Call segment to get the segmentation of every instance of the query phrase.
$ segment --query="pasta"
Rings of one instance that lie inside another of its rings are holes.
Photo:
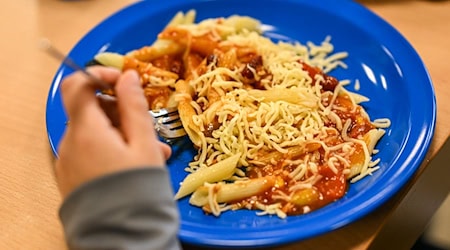
[[[243,209],[261,210],[258,215],[273,214],[282,218],[287,216],[307,213],[339,199],[345,194],[349,183],[360,180],[378,169],[378,159],[372,160],[376,145],[390,125],[389,119],[371,120],[361,104],[369,100],[364,96],[346,90],[347,80],[340,81],[327,74],[335,68],[348,66],[342,60],[348,56],[346,52],[335,52],[329,36],[319,45],[308,42],[305,46],[299,43],[275,42],[263,36],[260,21],[249,17],[235,15],[225,18],[210,18],[195,24],[195,11],[177,13],[152,44],[125,54],[105,53],[97,55],[96,60],[103,64],[123,69],[134,69],[138,71],[151,109],[177,106],[184,127],[198,153],[186,169],[189,173],[182,183],[174,199],[180,199],[191,194],[190,203],[203,208],[205,212],[218,216],[226,210]]]

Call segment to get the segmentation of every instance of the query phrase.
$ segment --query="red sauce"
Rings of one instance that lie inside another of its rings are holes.
[[[320,83],[322,87],[322,91],[334,91],[339,82],[337,79],[324,73],[322,70],[317,67],[315,67],[303,62],[299,62],[302,64],[302,69],[308,72],[308,75],[314,80],[316,75],[321,75],[324,79],[325,81]]]
[[[372,129],[376,128],[369,120],[368,118],[363,116],[361,112],[362,107],[358,106],[353,109],[353,105],[348,95],[344,94],[339,94],[335,101],[335,105],[345,109],[345,111],[338,109],[333,109],[334,112],[340,117],[342,121],[349,119],[351,119],[351,124],[349,130],[347,133],[349,137],[353,138],[357,138],[364,135]]]
[[[319,174],[323,177],[314,185],[323,196],[322,205],[328,204],[329,203],[335,201],[340,198],[345,194],[347,187],[347,182],[342,170],[344,169],[339,169],[337,174],[332,171],[328,166],[319,166]]]
[[[256,196],[234,203],[241,207],[250,206],[255,209],[254,201],[257,200],[259,203],[268,205],[275,203],[281,203],[282,210],[288,215],[304,214],[304,205],[298,205],[282,200],[277,200],[273,198],[280,191],[286,194],[290,193],[289,189],[296,181],[289,177],[289,175],[297,166],[287,165],[284,158],[279,160],[276,165],[269,165],[258,168],[251,168],[247,173],[248,178],[255,178],[259,176],[257,174],[277,176],[282,184],[274,186],[270,189]],[[323,177],[318,181],[316,182],[313,188],[319,198],[307,204],[309,210],[315,210],[320,208],[339,199],[345,195],[348,185],[345,175],[343,173],[343,167],[338,167],[338,172],[334,173],[326,164],[322,163],[318,168],[319,174]],[[304,179],[308,178],[312,174],[307,174]],[[318,151],[322,151],[323,156],[323,149]]]
[[[147,100],[151,109],[156,109],[158,104],[159,105],[163,104],[163,106],[165,106],[169,97],[171,90],[167,87],[147,87],[145,90]]]
[[[182,77],[184,72],[184,68],[182,59],[178,56],[166,55],[164,55],[152,61],[153,66],[157,67],[161,69],[175,73],[180,77]]]
[[[341,164],[334,164],[337,169],[337,173],[328,167],[325,151],[321,148],[306,153],[319,153],[320,157],[318,169],[318,173],[321,177],[313,186],[311,190],[311,201],[306,205],[300,205],[289,202],[283,199],[275,199],[274,197],[281,192],[286,194],[290,194],[289,187],[294,186],[296,181],[289,177],[289,173],[292,173],[297,166],[287,164],[286,158],[293,158],[288,154],[278,158],[277,164],[268,164],[264,166],[256,167],[250,167],[247,175],[251,178],[268,175],[277,176],[283,185],[277,185],[266,191],[256,196],[234,203],[241,207],[250,207],[255,208],[255,201],[266,205],[277,203],[281,203],[282,210],[288,215],[296,215],[315,210],[327,205],[338,200],[344,196],[348,188],[348,183],[343,170],[346,168]],[[352,124],[346,134],[353,138],[357,138],[365,134],[374,127],[367,118],[362,115],[360,106],[354,107],[349,96],[345,94],[341,94],[335,99],[333,111],[344,121],[350,119]],[[323,141],[326,145],[332,146],[345,142],[338,131],[330,129],[327,136]],[[350,164],[361,164],[364,160],[362,145],[356,144],[353,146],[354,152],[349,158]],[[323,102],[329,105],[332,97],[330,94]],[[304,180],[312,175],[312,173],[307,173],[302,180]],[[330,127],[337,126],[331,123],[326,125]]]

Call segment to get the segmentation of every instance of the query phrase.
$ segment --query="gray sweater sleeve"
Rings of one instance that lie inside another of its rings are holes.
[[[154,250],[161,249],[181,249],[180,244],[177,238],[179,223],[178,212],[173,199],[173,193],[166,168],[153,167],[155,168],[140,168],[108,175],[86,183],[69,195],[60,209],[60,216],[64,229],[66,239],[69,249],[150,249]]]

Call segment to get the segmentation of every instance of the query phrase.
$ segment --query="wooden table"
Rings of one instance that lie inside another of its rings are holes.
[[[66,249],[61,226],[57,216],[57,211],[61,201],[55,183],[52,170],[53,164],[53,156],[48,143],[45,120],[45,107],[50,84],[59,64],[38,50],[35,42],[42,36],[50,38],[63,52],[68,52],[80,38],[96,24],[115,11],[135,1],[129,0],[64,1],[50,0],[16,0],[3,2],[0,11],[0,60],[1,64],[0,107],[0,249]],[[449,47],[450,23],[450,1],[362,1],[361,2],[396,27],[412,44],[424,60],[433,79],[437,97],[438,109],[438,116],[435,136],[430,150],[425,162],[412,181],[402,192],[380,208],[357,222],[325,235],[289,246],[284,246],[280,249],[295,249],[301,246],[305,249],[367,249],[385,224],[389,221],[393,212],[399,206],[412,185],[421,178],[421,174],[446,141],[450,130],[449,65],[450,51]]]

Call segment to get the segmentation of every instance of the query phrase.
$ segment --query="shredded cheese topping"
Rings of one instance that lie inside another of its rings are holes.
[[[347,80],[339,81],[328,74],[338,67],[347,68],[344,59],[349,55],[345,52],[336,52],[329,35],[319,44],[308,42],[304,45],[300,43],[276,42],[262,35],[259,21],[249,17],[236,16],[208,19],[198,23],[193,22],[194,13],[190,12],[184,16],[179,13],[160,35],[154,46],[129,53],[129,57],[150,58],[152,72],[145,72],[145,87],[150,94],[157,88],[165,88],[169,96],[151,107],[165,107],[173,104],[178,106],[183,125],[192,141],[198,149],[198,154],[185,170],[194,175],[199,169],[212,167],[233,156],[239,157],[232,177],[226,176],[220,181],[212,183],[206,182],[195,191],[190,202],[217,216],[228,209],[252,209],[261,210],[260,215],[275,215],[283,219],[289,215],[308,213],[340,198],[345,194],[348,181],[355,182],[379,169],[379,159],[372,160],[372,155],[377,152],[375,145],[390,125],[389,119],[377,119],[372,122],[360,103],[369,99],[344,89],[351,82]],[[170,59],[167,67],[155,71],[155,64],[167,65],[154,54],[146,56],[149,52],[165,55],[158,48],[163,43]],[[182,63],[181,71],[177,71],[178,79],[169,72],[171,63]],[[243,197],[236,189],[237,185],[247,185],[247,196]],[[357,80],[354,88],[359,89],[361,83]],[[183,181],[182,186],[194,185]]]

